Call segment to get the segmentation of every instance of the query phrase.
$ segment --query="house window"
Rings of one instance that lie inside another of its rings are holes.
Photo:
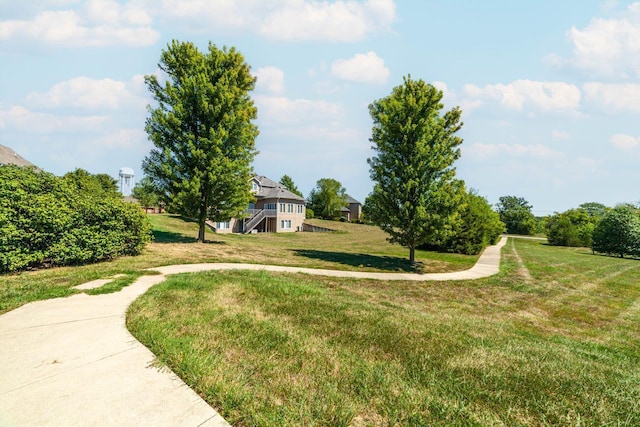
[[[280,203],[280,212],[283,213],[285,212],[285,203]]]
[[[303,213],[303,205],[299,204],[297,206],[297,213],[299,213],[299,214]]]
[[[253,181],[252,182],[252,190],[258,192],[259,190],[259,186],[257,182]]]
[[[228,221],[226,222],[217,222],[216,225],[216,229],[221,229],[219,230],[225,229],[229,229],[230,227],[230,222]]]
[[[287,207],[288,208],[287,212],[289,213],[293,213],[294,212],[293,205],[292,203],[289,203]]]
[[[268,203],[265,205],[265,209],[270,210],[274,210],[274,212],[277,208],[277,204],[275,203]]]
[[[291,229],[292,227],[292,221],[290,220],[281,220],[281,229]]]

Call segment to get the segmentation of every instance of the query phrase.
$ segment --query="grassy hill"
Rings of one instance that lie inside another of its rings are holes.
[[[133,334],[232,423],[239,426],[353,425],[527,425],[640,426],[640,262],[591,255],[586,249],[550,247],[539,241],[511,240],[504,250],[501,274],[477,281],[413,283],[342,279],[250,272],[203,273],[174,276],[136,301],[129,310],[128,325]]]

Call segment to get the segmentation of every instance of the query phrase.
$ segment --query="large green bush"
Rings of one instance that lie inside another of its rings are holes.
[[[498,213],[494,211],[488,201],[473,190],[465,193],[462,203],[458,211],[458,220],[451,224],[451,231],[436,240],[430,242],[420,247],[428,249],[433,249],[441,251],[475,255],[481,252],[485,247],[496,243],[500,235],[506,231],[505,224],[501,221]]]
[[[621,204],[607,212],[596,227],[593,233],[593,238],[592,247],[594,251],[611,255],[616,255],[620,257],[627,255],[640,256],[640,216],[637,208],[631,205],[625,204]]]
[[[139,207],[127,203],[110,187],[104,184],[104,177],[79,170],[62,178],[30,168],[21,168],[14,166],[2,166],[0,170],[0,272],[11,272],[44,265],[65,265],[89,263],[113,258],[118,256],[139,254],[150,239],[150,225],[145,215]],[[100,187],[105,191],[95,191]]]
[[[582,208],[571,209],[562,213],[557,213],[547,218],[545,226],[549,244],[557,246],[586,247],[590,247],[592,243],[592,235],[594,230],[600,219],[600,218],[592,215],[586,210]]]

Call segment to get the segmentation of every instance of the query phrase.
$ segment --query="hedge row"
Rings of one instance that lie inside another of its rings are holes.
[[[14,166],[2,166],[0,170],[0,272],[12,272],[45,265],[73,265],[101,261],[124,255],[135,255],[140,253],[151,238],[151,228],[146,216],[138,206],[124,202],[115,190],[95,191],[100,188],[99,180],[87,173],[73,173],[68,177],[61,178],[45,172],[40,172],[32,168],[22,168]],[[78,179],[85,179],[89,184],[84,191],[78,184]]]

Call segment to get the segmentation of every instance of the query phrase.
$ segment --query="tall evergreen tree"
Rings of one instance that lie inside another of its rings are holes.
[[[280,179],[279,183],[283,185],[285,188],[293,193],[303,197],[303,196],[302,192],[298,189],[293,180],[291,177],[285,174]]]
[[[409,76],[404,78],[404,84],[394,88],[389,96],[375,101],[368,107],[374,123],[371,140],[376,156],[369,159],[370,175],[375,184],[372,192],[365,203],[365,216],[391,236],[389,240],[409,248],[409,260],[415,263],[415,248],[436,236],[444,238],[456,215],[458,205],[464,194],[464,186],[457,184],[453,164],[460,156],[459,146],[463,140],[454,134],[461,128],[461,110],[457,107],[441,115],[443,93],[423,80],[414,80]]]
[[[174,211],[197,219],[199,224],[198,241],[204,242],[205,220],[224,221],[240,214],[252,199],[249,182],[252,175],[251,163],[256,154],[255,145],[258,129],[252,122],[257,116],[257,110],[248,93],[254,89],[256,79],[251,75],[249,66],[236,48],[220,49],[210,43],[206,52],[201,52],[190,42],[173,41],[162,52],[159,67],[167,81],[162,82],[154,75],[145,76],[145,80],[157,103],[156,107],[150,107],[145,129],[155,146],[143,163],[143,170],[154,182],[161,193],[169,196],[168,205]]]

